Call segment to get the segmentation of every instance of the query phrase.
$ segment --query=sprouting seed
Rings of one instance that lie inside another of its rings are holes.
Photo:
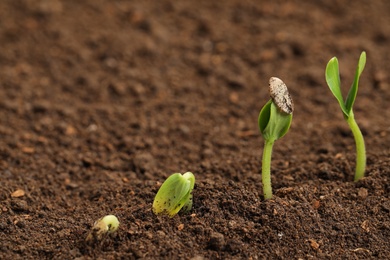
[[[292,113],[294,109],[293,102],[286,85],[282,80],[276,77],[271,77],[269,81],[269,88],[270,96],[276,106],[282,111],[288,114]]]
[[[286,86],[283,81],[273,76],[269,81],[269,87],[271,99],[264,106],[261,110],[259,115],[258,122],[260,131],[265,141],[262,162],[262,180],[264,197],[266,200],[272,198],[271,175],[271,160],[272,150],[274,142],[284,136],[288,131],[292,122],[293,104],[291,97]]]
[[[106,215],[95,222],[91,230],[86,239],[86,241],[101,241],[105,238],[110,234],[114,233],[119,227],[119,222],[116,216],[112,215]]]
[[[175,173],[168,177],[165,181],[161,186],[155,197],[153,204],[153,212],[156,214],[166,214],[172,217],[177,214],[180,210],[184,212],[191,210],[192,206],[192,191],[194,187],[195,183],[195,176],[190,172],[184,173],[186,174]]]

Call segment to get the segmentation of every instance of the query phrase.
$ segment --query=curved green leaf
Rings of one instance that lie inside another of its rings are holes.
[[[339,68],[338,61],[336,57],[333,57],[328,63],[326,67],[325,76],[327,84],[332,93],[336,98],[337,99],[341,109],[346,117],[350,116],[345,106],[341,90],[341,85],[340,81]]]
[[[292,114],[288,114],[283,112],[279,110],[277,106],[270,100],[265,105],[260,112],[258,120],[259,128],[262,135],[264,139],[269,141],[273,141],[277,140],[285,135],[288,131],[290,127],[292,120]]]
[[[366,53],[363,51],[360,56],[353,83],[348,93],[345,103],[346,110],[348,114],[349,115],[353,107],[356,97],[358,89],[358,85],[360,76],[365,66],[366,60]]]
[[[175,173],[168,177],[162,185],[156,195],[153,204],[153,212],[156,214],[167,214],[171,217],[175,216],[184,206],[184,210],[187,211],[191,209],[192,205],[192,195],[191,193],[194,187],[195,183],[195,176],[190,172],[188,172],[183,175],[179,173]]]
[[[271,110],[271,106],[272,100],[269,100],[263,107],[260,112],[259,114],[258,121],[259,129],[264,138],[267,139],[264,135],[265,135],[265,133],[264,131],[268,124],[270,119]]]

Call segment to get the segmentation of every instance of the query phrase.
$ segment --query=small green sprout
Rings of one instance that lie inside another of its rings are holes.
[[[353,134],[355,140],[356,146],[356,166],[354,180],[357,181],[364,177],[366,164],[366,153],[364,139],[362,134],[354,118],[353,107],[356,97],[358,89],[358,84],[360,76],[365,66],[366,60],[366,53],[363,51],[360,56],[357,67],[353,83],[348,93],[346,100],[344,101],[342,96],[341,89],[338,60],[334,56],[327,64],[325,73],[326,81],[331,91],[338,101],[338,102],[343,113],[344,117],[348,124]]]
[[[119,224],[120,224],[116,216],[112,215],[106,215],[95,222],[90,233],[88,235],[86,239],[86,241],[100,241],[104,239],[108,235],[113,233],[119,228]]]
[[[186,172],[185,174],[175,173],[168,177],[162,185],[156,195],[153,204],[153,211],[156,215],[159,214],[166,214],[172,217],[177,214],[181,209],[183,213],[191,210],[192,206],[192,191],[194,187],[195,183],[195,179],[194,175],[190,172]]]
[[[291,97],[285,84],[279,78],[271,77],[269,81],[269,87],[271,99],[264,106],[261,110],[258,119],[259,128],[262,135],[265,140],[265,142],[262,160],[262,179],[264,198],[267,200],[272,198],[271,175],[271,160],[272,150],[274,142],[285,135],[288,131],[292,122],[293,104]]]

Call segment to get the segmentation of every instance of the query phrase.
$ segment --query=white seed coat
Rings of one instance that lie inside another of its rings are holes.
[[[290,114],[293,112],[294,108],[292,99],[288,91],[286,84],[280,79],[276,77],[271,77],[269,81],[269,90],[271,98],[276,106],[282,111],[288,114]]]

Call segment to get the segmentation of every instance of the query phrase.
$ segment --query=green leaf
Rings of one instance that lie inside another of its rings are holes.
[[[272,100],[269,100],[263,107],[260,112],[259,114],[258,121],[259,128],[262,135],[264,136],[264,131],[267,126],[269,122],[271,111],[271,106]],[[263,137],[266,139],[268,138]]]
[[[358,89],[358,85],[360,76],[365,66],[366,60],[366,53],[363,51],[360,56],[353,83],[348,93],[345,104],[346,110],[349,116],[353,107],[356,97]]]
[[[284,136],[288,131],[290,127],[292,120],[292,114],[288,114],[283,112],[279,110],[277,106],[270,100],[265,105],[260,112],[258,120],[259,128],[262,135],[264,139],[270,141],[274,141]]]
[[[348,117],[349,113],[346,108],[344,103],[342,94],[341,89],[340,77],[339,72],[339,68],[338,61],[336,57],[333,57],[328,63],[326,67],[325,75],[328,86],[332,93],[336,98],[337,99],[341,109],[346,117]]]
[[[175,215],[183,208],[184,212],[190,210],[192,206],[192,195],[191,193],[194,187],[195,183],[195,176],[190,172],[188,172],[183,175],[179,173],[175,173],[168,177],[162,185],[156,195],[153,204],[153,212],[156,214],[168,214],[171,218]]]

